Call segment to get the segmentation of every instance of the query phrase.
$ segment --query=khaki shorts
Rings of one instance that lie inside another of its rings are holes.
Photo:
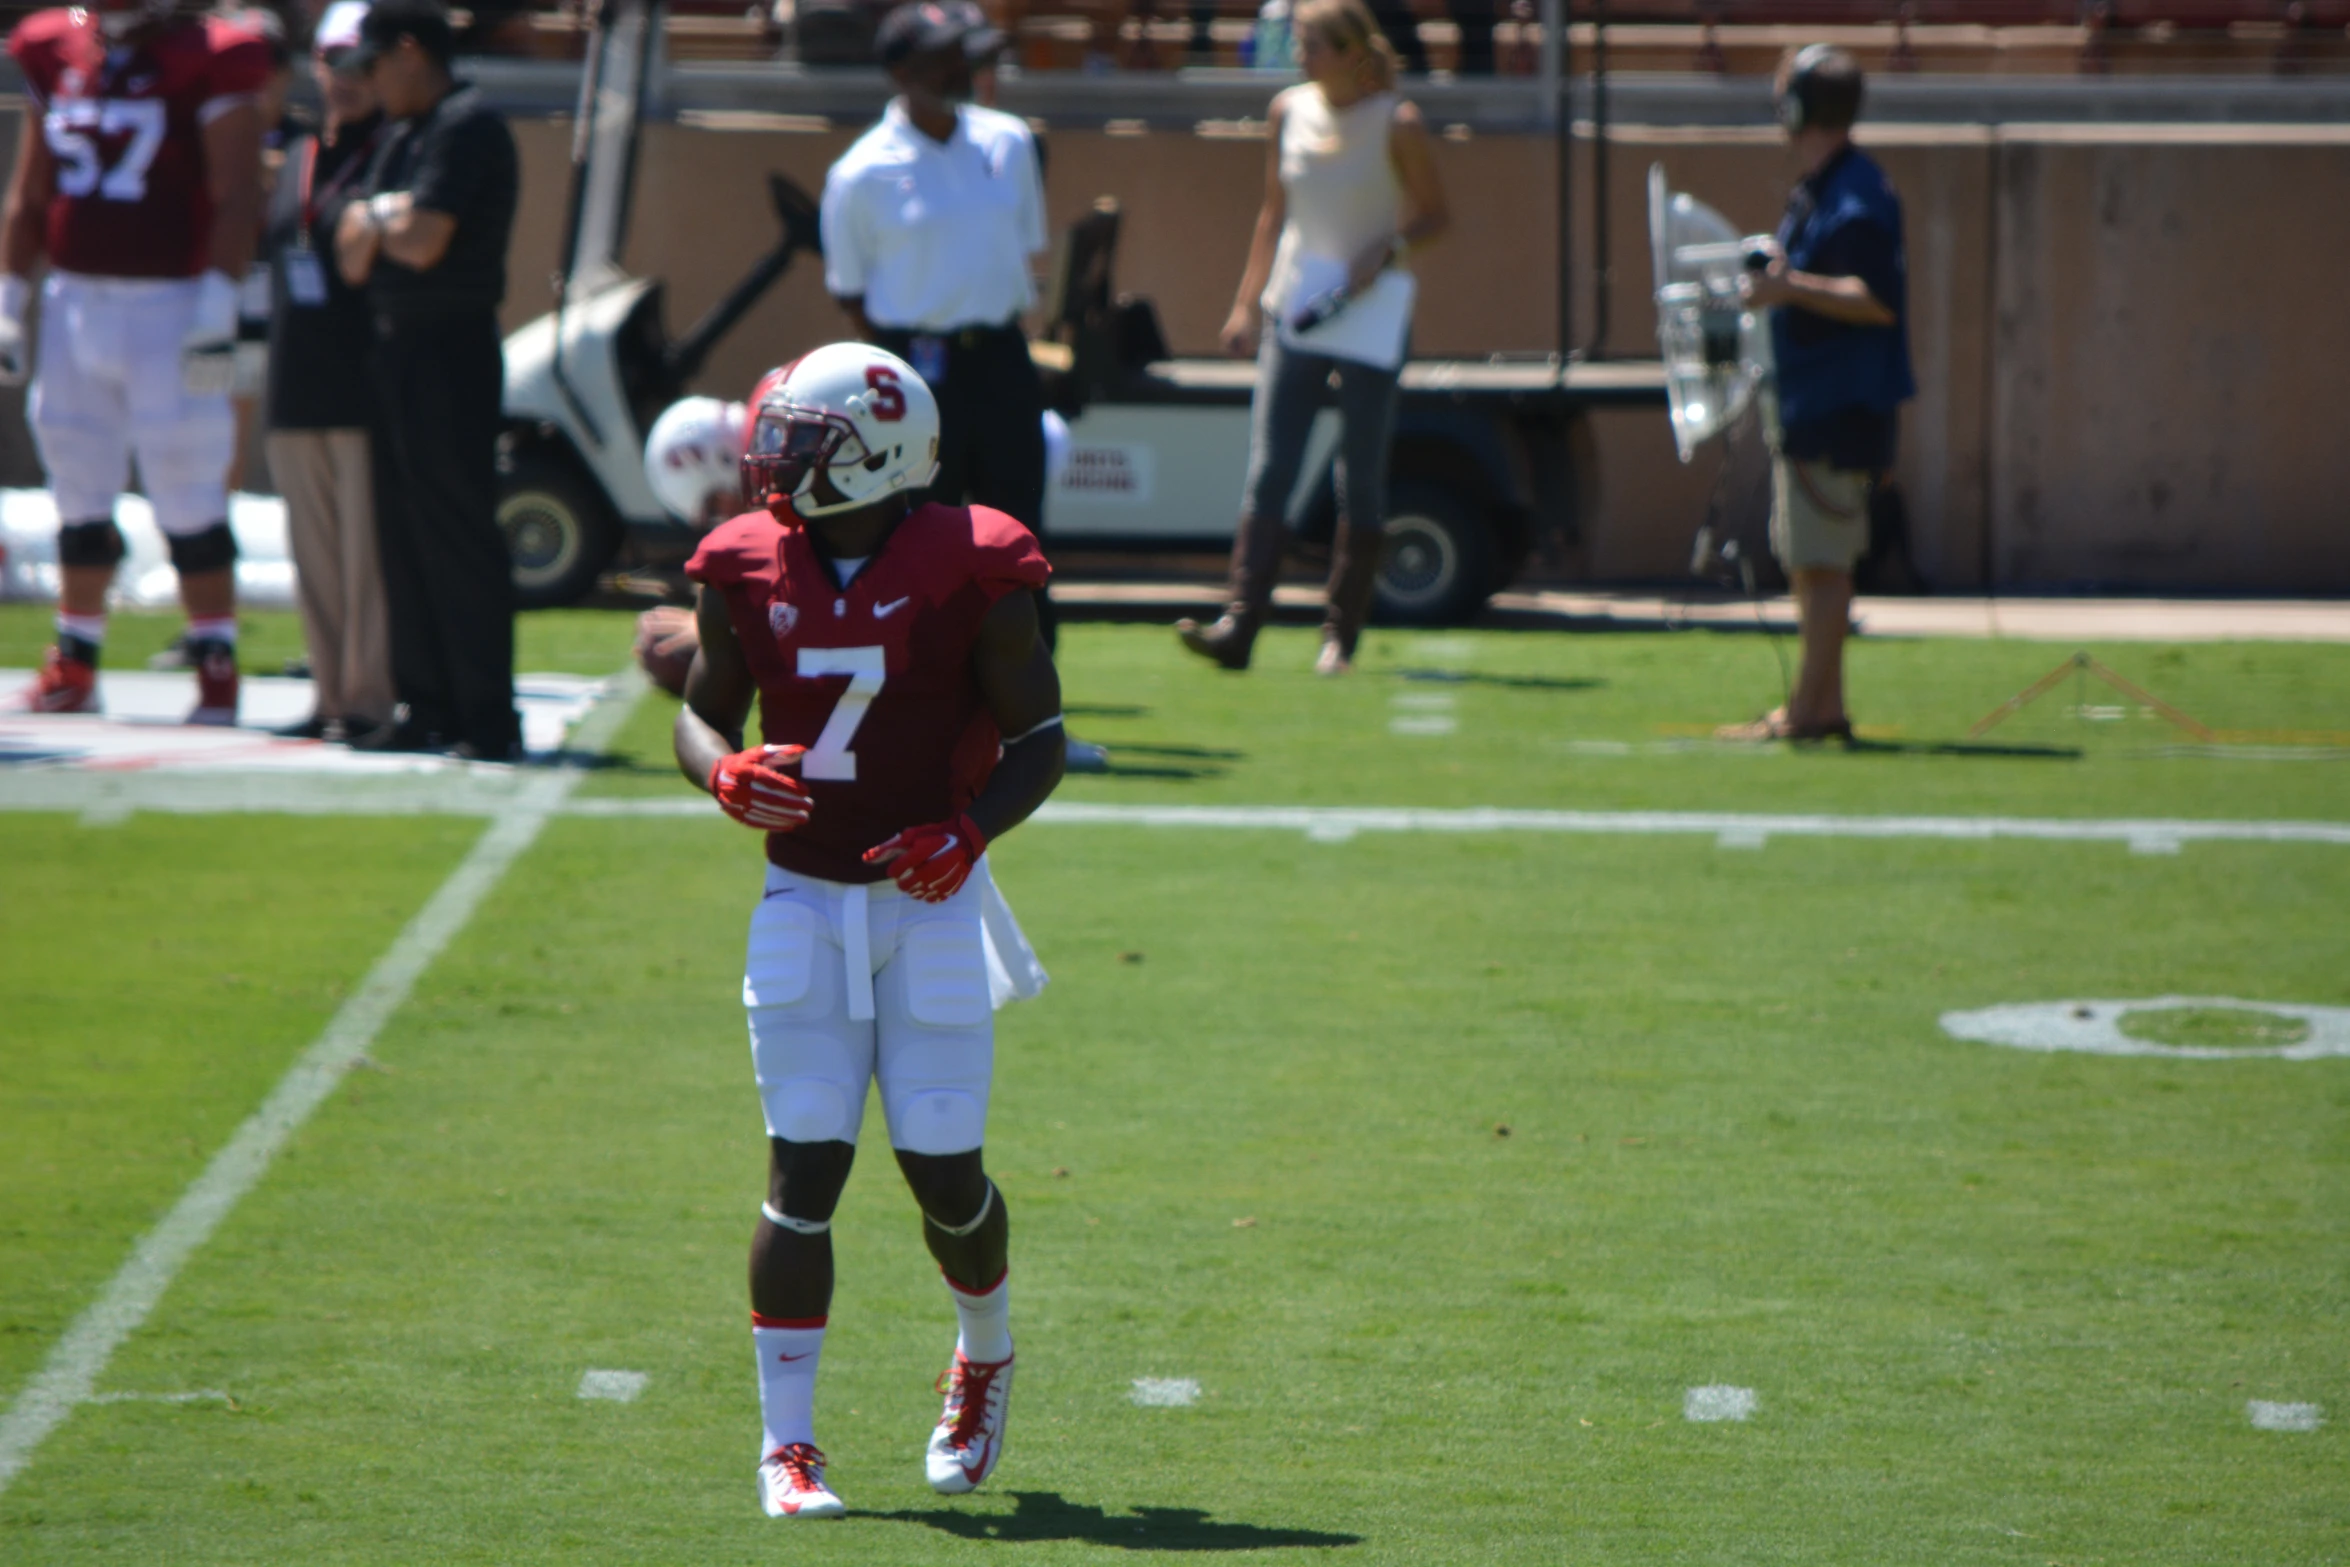
[[[1865,471],[1842,470],[1819,461],[1803,461],[1773,456],[1773,510],[1770,523],[1770,545],[1785,570],[1824,569],[1850,572],[1867,547],[1869,532],[1869,500],[1874,476]]]

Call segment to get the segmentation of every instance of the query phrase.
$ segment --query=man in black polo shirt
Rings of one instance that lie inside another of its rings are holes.
[[[368,289],[375,325],[376,445],[379,527],[392,622],[393,667],[405,714],[385,738],[387,748],[423,748],[446,742],[459,757],[510,761],[521,753],[512,693],[513,602],[510,559],[496,520],[496,444],[501,423],[503,368],[497,313],[518,189],[517,154],[508,127],[472,87],[450,76],[453,35],[447,13],[433,0],[376,0],[362,26],[359,51],[394,129],[373,167],[374,195],[346,210],[336,231],[337,261],[345,280]]]

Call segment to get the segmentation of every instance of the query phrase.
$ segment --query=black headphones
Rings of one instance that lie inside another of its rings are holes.
[[[1804,47],[1794,58],[1785,86],[1776,98],[1779,119],[1789,133],[1798,133],[1840,109],[1847,125],[1858,116],[1862,85],[1857,71],[1828,73],[1825,68],[1849,59],[1833,45],[1817,43]]]

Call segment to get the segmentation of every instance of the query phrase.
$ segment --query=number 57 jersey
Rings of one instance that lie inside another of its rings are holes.
[[[255,33],[217,17],[178,17],[142,31],[128,44],[110,47],[94,11],[75,7],[40,11],[16,26],[7,44],[39,113],[38,129],[55,164],[55,187],[46,211],[46,253],[62,271],[107,278],[190,279],[207,269],[213,214],[202,127],[225,109],[255,100],[271,74],[269,50]]]
[[[967,807],[994,770],[1001,738],[973,675],[973,653],[984,616],[1007,591],[1045,586],[1050,570],[1033,536],[1015,518],[988,508],[923,504],[907,515],[846,587],[840,588],[803,527],[784,528],[763,510],[739,516],[707,534],[686,567],[687,575],[721,596],[759,692],[761,732],[766,743],[805,746],[799,772],[813,800],[809,821],[797,831],[767,835],[769,861],[798,874],[841,883],[876,883],[888,872],[862,862],[863,853],[906,827],[944,820]]]

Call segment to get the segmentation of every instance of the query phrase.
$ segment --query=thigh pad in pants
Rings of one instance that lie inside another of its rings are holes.
[[[982,1146],[992,1077],[993,1010],[982,929],[984,884],[975,876],[952,898],[936,906],[908,897],[886,882],[873,890],[876,934],[893,937],[873,983],[878,1034],[876,1068],[893,1147],[926,1156],[962,1153]]]
[[[826,885],[769,869],[767,894],[752,916],[743,988],[755,1074],[769,1137],[798,1142],[857,1141],[874,1060],[875,1021],[849,1019],[843,956]]]

